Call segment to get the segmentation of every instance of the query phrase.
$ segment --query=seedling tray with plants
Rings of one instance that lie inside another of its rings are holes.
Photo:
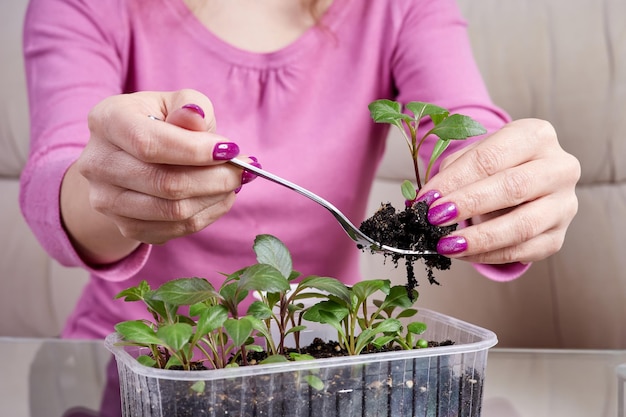
[[[331,277],[308,276],[295,282],[299,275],[292,267],[289,251],[278,239],[270,235],[259,235],[253,246],[259,262],[228,275],[218,290],[203,278],[174,279],[154,291],[144,282],[119,294],[125,301],[144,301],[154,321],[133,320],[120,323],[105,342],[117,360],[124,417],[183,416],[388,416],[479,416],[488,348],[496,343],[496,336],[489,331],[431,311],[413,309],[418,293],[414,289],[410,295],[405,286],[392,286],[388,280],[365,280],[350,287]],[[322,325],[336,333],[336,340],[300,347],[299,335],[309,324]],[[256,292],[258,300],[252,303],[245,316],[238,313],[238,305],[250,292]],[[319,360],[316,350],[330,347],[331,354]]]

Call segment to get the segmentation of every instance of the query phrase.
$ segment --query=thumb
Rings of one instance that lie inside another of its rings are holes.
[[[208,122],[204,110],[197,104],[190,103],[184,105],[181,107],[170,112],[167,116],[165,120],[167,122],[188,130],[197,131],[209,131],[214,124]]]
[[[216,125],[214,111],[212,103],[205,95],[195,90],[189,89],[178,90],[165,95],[163,104],[166,110],[166,114],[165,121],[188,130],[197,131],[204,131],[215,132]]]

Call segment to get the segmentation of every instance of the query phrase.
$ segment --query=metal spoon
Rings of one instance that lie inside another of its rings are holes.
[[[429,251],[417,251],[402,249],[380,244],[362,232],[354,225],[349,220],[345,215],[329,202],[310,191],[289,181],[284,179],[269,172],[237,159],[232,159],[227,162],[233,165],[253,173],[258,176],[286,187],[310,199],[324,207],[335,217],[350,238],[357,243],[360,248],[366,248],[378,252],[385,252],[405,256],[414,256],[437,255],[437,252]]]

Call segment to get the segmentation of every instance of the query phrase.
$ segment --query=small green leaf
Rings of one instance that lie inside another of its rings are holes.
[[[352,286],[352,292],[357,298],[360,303],[364,302],[367,298],[378,291],[382,291],[383,293],[388,294],[390,287],[390,280],[372,279],[358,282]]]
[[[378,123],[389,123],[400,127],[402,126],[401,121],[405,119],[408,123],[411,119],[409,116],[402,113],[402,105],[397,102],[385,99],[381,99],[370,103],[368,107],[370,111],[371,118]]]
[[[317,376],[313,375],[306,375],[304,378],[307,383],[314,389],[318,391],[319,391],[323,390],[325,386],[323,381]]]
[[[225,321],[224,326],[234,345],[239,346],[243,345],[246,341],[251,335],[253,328],[252,322],[245,317],[239,318],[241,319],[230,318]]]
[[[190,340],[193,334],[193,328],[189,325],[185,323],[175,323],[160,327],[157,331],[157,335],[166,345],[170,346],[172,350],[177,351],[183,348]]]
[[[207,307],[204,311],[202,311],[197,321],[196,333],[193,340],[196,341],[201,337],[223,326],[224,322],[228,319],[228,312],[225,306],[219,305]]]
[[[403,309],[397,316],[396,314],[396,318],[405,318],[412,317],[418,313],[418,310],[414,309]]]
[[[390,307],[395,307],[406,308],[410,307],[415,303],[409,297],[405,286],[399,285],[391,287],[389,293],[385,298],[381,306],[382,309],[386,309]]]
[[[247,311],[247,315],[255,316],[255,318],[263,320],[272,317],[272,309],[270,308],[264,303],[259,301],[252,302]]]
[[[284,278],[289,279],[292,273],[292,268],[293,268],[291,256],[289,251],[283,243],[277,238],[271,235],[265,234],[256,236],[253,246],[254,251],[256,254],[258,263],[270,265],[277,269],[281,273]]]
[[[459,114],[452,114],[433,128],[430,132],[435,135],[444,140],[463,140],[469,137],[475,136],[487,133],[487,130],[478,122],[467,116]]]
[[[377,324],[374,330],[378,333],[397,333],[402,329],[402,325],[400,321],[394,318],[388,318]]]
[[[421,322],[413,322],[407,325],[407,329],[410,333],[418,335],[423,333],[427,330],[427,326],[425,323]]]
[[[155,292],[153,298],[159,300],[178,306],[185,305],[191,305],[205,301],[212,298],[219,298],[220,296],[215,289],[212,284],[205,279],[201,278],[180,278],[168,282],[162,285]]]
[[[395,339],[395,336],[388,335],[386,336],[382,336],[375,339],[371,342],[377,349],[379,349],[386,345]]]
[[[271,355],[261,361],[260,360],[260,364],[283,363],[288,362],[288,360],[285,356],[281,355]]]
[[[304,325],[299,325],[301,326],[295,326],[286,331],[285,334],[286,335],[296,332],[299,332],[304,330],[308,327]]]
[[[189,388],[193,391],[200,394],[203,393],[204,393],[206,384],[204,380],[200,380],[198,381],[197,381]]]
[[[326,292],[335,296],[347,302],[350,300],[350,292],[347,286],[335,278],[329,277],[310,276],[303,279],[298,285],[298,289],[302,289],[311,288]]]
[[[141,344],[152,345],[159,345],[163,343],[156,335],[156,334],[152,328],[140,320],[133,321],[127,321],[121,322],[115,325],[115,330],[127,341]]]
[[[268,264],[255,264],[245,269],[241,275],[239,281],[239,288],[248,291],[265,291],[270,293],[275,292],[283,292],[290,289],[289,281],[285,277],[278,269]]]
[[[437,106],[433,104],[422,102],[410,102],[406,104],[406,108],[411,111],[414,115],[414,120],[419,121],[426,115],[431,117],[431,119],[435,125],[439,124],[440,122],[448,116],[449,112],[447,109]]]
[[[416,196],[417,196],[417,192],[412,182],[408,180],[404,180],[401,186],[401,190],[403,197],[407,200],[411,201],[415,200]]]
[[[125,299],[123,300],[129,302],[143,300],[146,294],[151,291],[149,284],[143,279],[136,287],[132,287],[124,290],[118,293],[115,297],[116,299],[123,298]]]
[[[155,366],[157,362],[156,361],[153,357],[146,355],[141,355],[136,358],[136,359],[140,364],[148,367],[155,367]]]
[[[315,360],[315,359],[316,358],[311,355],[307,354],[303,354],[295,352],[291,352],[289,355],[292,360],[296,361]]]

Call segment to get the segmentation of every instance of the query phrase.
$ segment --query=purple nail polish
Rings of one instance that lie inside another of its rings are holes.
[[[192,110],[203,118],[205,118],[205,114],[202,108],[199,106],[195,104],[187,104],[183,106],[182,107],[182,108]]]
[[[457,208],[455,204],[451,202],[447,202],[437,206],[430,208],[428,212],[428,221],[433,225],[440,225],[450,221],[456,218],[458,214]]]
[[[241,181],[241,185],[246,184],[257,178],[257,175],[253,173],[246,170],[244,170],[242,174]],[[253,157],[254,156],[249,156],[249,158],[253,161],[249,164],[258,168],[262,168],[261,164],[258,162],[257,158]]]
[[[229,160],[237,156],[240,151],[238,145],[232,142],[220,142],[215,145],[213,152],[213,160]]]
[[[437,245],[437,253],[444,255],[451,255],[460,253],[466,251],[468,246],[465,238],[460,236],[448,236],[440,239]]]
[[[429,206],[435,201],[443,196],[441,194],[439,191],[435,190],[430,190],[418,198],[417,199],[416,201],[419,202],[424,201]]]

